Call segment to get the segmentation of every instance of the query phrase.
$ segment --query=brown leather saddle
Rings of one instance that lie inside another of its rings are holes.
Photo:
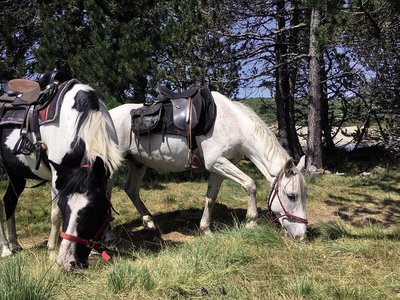
[[[10,80],[3,85],[3,92],[0,96],[0,131],[2,126],[16,126],[20,128],[20,137],[13,149],[13,153],[28,155],[35,151],[37,154],[36,169],[39,167],[43,144],[40,143],[41,139],[39,126],[46,122],[53,122],[57,116],[58,112],[58,103],[52,99],[60,99],[60,89],[61,83],[72,78],[65,73],[55,70],[41,74],[37,81],[19,78]],[[75,80],[71,80],[69,86],[75,83]],[[34,145],[32,135],[36,136]],[[62,86],[66,87],[67,83]]]
[[[188,90],[181,93],[177,93],[173,92],[164,86],[159,86],[159,94],[156,101],[150,104],[145,104],[142,108],[131,110],[132,122],[132,131],[138,135],[160,132],[186,136],[192,131],[197,135],[202,135],[208,132],[213,124],[216,114],[216,107],[210,91],[208,87],[193,87]],[[164,123],[160,125],[160,120]]]
[[[208,86],[202,87],[192,87],[186,91],[180,93],[176,93],[163,86],[158,86],[159,94],[156,101],[150,105],[145,105],[138,109],[131,110],[132,124],[132,131],[138,136],[145,134],[158,133],[164,137],[165,134],[171,134],[185,136],[187,139],[191,158],[192,156],[191,151],[197,147],[196,140],[192,137],[206,134],[213,125],[216,117],[216,107],[211,93]],[[190,161],[189,167],[193,166]]]
[[[20,78],[10,80],[4,84],[3,89],[3,93],[0,97],[0,102],[5,103],[12,103],[13,106],[38,104],[36,102],[44,102],[44,100],[50,98],[51,94],[48,93],[52,91],[51,87],[56,83],[60,83],[71,79],[71,76],[61,71],[53,70],[40,75],[38,80],[36,81]]]

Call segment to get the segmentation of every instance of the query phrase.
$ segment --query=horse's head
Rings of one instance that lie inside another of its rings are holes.
[[[307,226],[306,209],[306,205],[307,191],[305,181],[301,171],[303,167],[303,160],[299,164],[297,168],[291,159],[285,165],[276,178],[274,182],[268,202],[269,210],[274,213],[282,226],[289,237],[303,241],[306,237]]]
[[[111,220],[111,205],[109,197],[107,193],[107,182],[109,174],[101,158],[97,157],[92,165],[85,164],[80,167],[66,172],[63,170],[57,173],[64,174],[56,180],[66,180],[59,193],[58,202],[63,222],[61,236],[63,239],[60,245],[59,255],[57,259],[58,264],[68,270],[81,267],[87,267],[88,257],[92,248],[96,248],[96,243],[101,237],[103,231]]]

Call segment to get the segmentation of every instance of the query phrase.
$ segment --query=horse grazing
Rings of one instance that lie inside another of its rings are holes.
[[[244,157],[249,158],[273,186],[268,202],[269,208],[276,216],[288,236],[301,240],[305,239],[307,227],[306,210],[306,202],[307,192],[305,182],[300,168],[296,167],[273,133],[259,117],[251,109],[240,103],[232,101],[225,96],[217,92],[211,92],[216,108],[216,117],[212,127],[204,135],[195,135],[193,141],[197,144],[197,148],[193,149],[193,156],[198,158],[205,168],[210,172],[204,210],[200,223],[200,230],[205,234],[211,233],[210,228],[211,215],[219,190],[224,178],[228,178],[241,185],[245,190],[248,196],[248,205],[246,217],[246,227],[252,227],[256,224],[258,216],[256,200],[256,186],[253,180],[235,165]],[[168,172],[178,172],[187,170],[188,164],[188,146],[187,137],[165,133],[161,134],[150,133],[138,136],[132,133],[131,110],[141,108],[143,104],[124,104],[109,111],[118,135],[120,149],[129,169],[129,175],[126,182],[125,191],[141,215],[145,228],[155,228],[152,216],[140,198],[139,189],[147,167]]]
[[[121,161],[116,132],[109,114],[98,93],[89,86],[72,79],[63,82],[55,81],[43,87],[35,81],[17,79],[7,82],[4,88],[5,93],[0,98],[0,152],[2,160],[2,166],[7,174],[9,182],[3,199],[8,229],[8,241],[5,236],[3,226],[3,213],[0,214],[0,256],[5,257],[22,248],[17,240],[15,221],[15,210],[19,197],[26,185],[26,179],[40,179],[51,181],[52,208],[51,217],[51,231],[48,242],[48,250],[56,250],[59,233],[62,237],[57,260],[58,264],[68,270],[80,267],[86,267],[91,248],[97,248],[96,242],[111,219],[111,204],[107,188],[108,180]],[[3,211],[3,204],[0,200],[1,211]],[[61,221],[63,229],[60,234]]]

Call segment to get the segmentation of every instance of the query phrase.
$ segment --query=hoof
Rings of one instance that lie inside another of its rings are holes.
[[[245,227],[249,229],[253,229],[257,227],[258,223],[257,225],[257,221],[253,220],[251,221],[247,221]]]
[[[58,255],[56,250],[49,250],[48,253],[49,257],[49,261],[51,262],[55,262],[57,259],[57,257]]]
[[[13,253],[9,248],[8,246],[3,246],[3,248],[2,252],[1,257],[6,257],[12,255]]]
[[[144,216],[143,216],[142,220],[144,228],[148,230],[157,230],[157,229],[153,220],[152,221],[152,217],[148,215]]]
[[[210,236],[212,235],[212,230],[211,232],[210,228],[200,228],[200,231],[201,235]]]
[[[16,253],[22,251],[23,249],[21,245],[17,244],[13,244],[12,243],[11,248],[12,253]]]

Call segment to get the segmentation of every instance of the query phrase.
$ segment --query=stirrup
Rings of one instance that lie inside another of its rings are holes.
[[[185,165],[185,169],[198,169],[200,164],[200,159],[194,154],[193,154],[191,150],[189,153],[188,162],[186,166]]]

